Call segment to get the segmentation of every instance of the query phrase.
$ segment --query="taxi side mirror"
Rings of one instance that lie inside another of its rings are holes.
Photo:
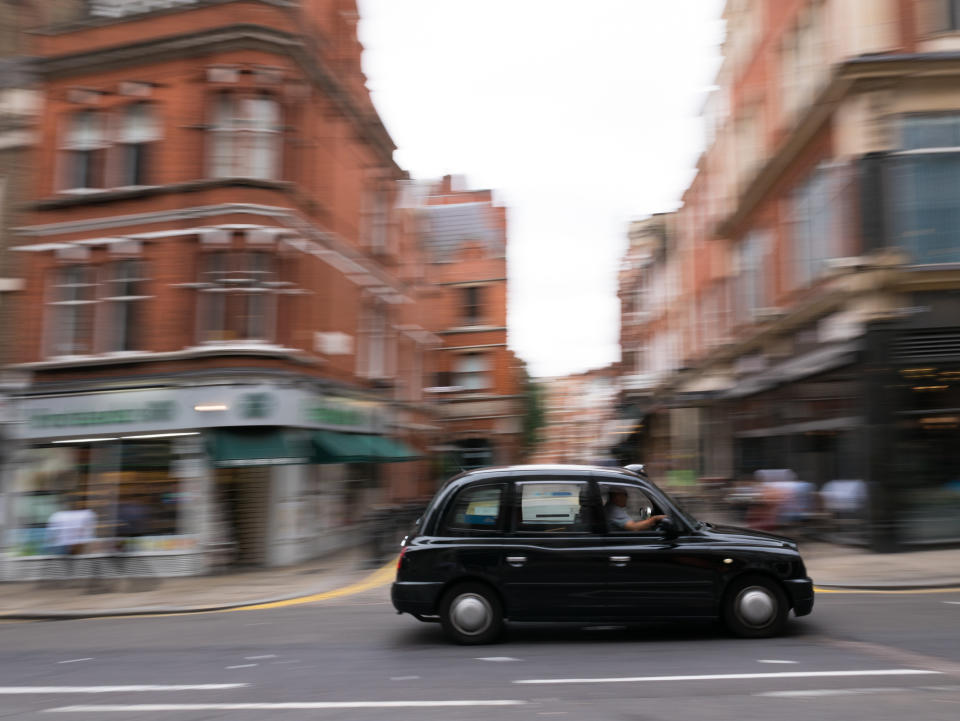
[[[659,521],[657,528],[667,540],[675,538],[679,535],[679,532],[676,524],[671,517],[667,516]]]

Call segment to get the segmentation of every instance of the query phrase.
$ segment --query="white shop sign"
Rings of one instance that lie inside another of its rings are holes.
[[[148,434],[193,429],[239,426],[280,426],[377,433],[386,426],[385,408],[377,402],[336,396],[312,394],[301,390],[268,386],[210,386],[205,387],[99,393],[41,398],[22,398],[14,401],[21,423],[12,424],[11,435],[23,439]]]

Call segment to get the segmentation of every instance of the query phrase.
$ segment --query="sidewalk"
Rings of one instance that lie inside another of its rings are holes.
[[[384,567],[374,576],[370,565],[369,550],[360,548],[335,556],[292,567],[211,576],[162,579],[148,590],[130,590],[129,579],[108,592],[89,594],[82,586],[40,587],[34,582],[0,584],[0,619],[60,619],[143,614],[202,612],[274,602],[326,593],[368,580],[362,588],[389,583],[393,576],[391,567]],[[809,573],[820,590],[916,590],[931,588],[960,587],[960,549],[881,554],[831,544],[802,543],[801,550]]]
[[[333,591],[358,582],[370,576],[376,569],[371,567],[369,549],[358,547],[333,556],[290,567],[239,572],[218,575],[152,579],[114,579],[106,582],[107,591],[92,593],[87,591],[87,580],[50,585],[27,582],[0,583],[0,619],[60,619],[162,613],[180,613],[210,611],[276,602]]]

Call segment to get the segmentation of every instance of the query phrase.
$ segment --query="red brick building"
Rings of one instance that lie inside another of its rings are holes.
[[[491,190],[469,190],[458,186],[459,179],[448,175],[437,183],[410,183],[401,202],[412,220],[426,260],[420,280],[424,284],[423,325],[442,340],[430,369],[433,375],[429,394],[435,399],[443,440],[442,451],[447,470],[516,463],[522,458],[522,367],[507,345],[507,209],[495,203]]]
[[[361,67],[354,0],[188,0],[169,2],[93,0],[74,4],[74,20],[36,30],[35,66],[44,100],[27,199],[29,205],[16,242],[25,286],[17,305],[14,369],[31,373],[32,383],[18,398],[20,457],[15,479],[7,491],[16,578],[39,573],[30,560],[44,556],[43,527],[51,511],[75,501],[97,511],[100,536],[117,535],[126,503],[149,510],[135,546],[151,553],[157,574],[193,574],[206,568],[211,545],[231,547],[238,563],[271,565],[295,562],[348,543],[371,504],[419,497],[433,489],[433,471],[423,457],[438,433],[422,389],[437,339],[421,322],[419,245],[394,210],[402,171],[392,159],[394,146],[371,104]],[[501,249],[501,265],[462,279],[450,264],[448,283],[506,281]],[[488,299],[504,318],[505,292]],[[482,335],[461,345],[495,343]]]
[[[704,114],[707,144],[681,208],[666,223],[672,229],[642,262],[644,273],[625,278],[625,290],[640,302],[624,322],[625,358],[630,358],[623,382],[623,410],[645,421],[635,448],[654,468],[686,477],[750,478],[758,469],[788,468],[816,488],[860,488],[845,513],[857,516],[858,540],[884,550],[960,539],[960,498],[955,491],[960,401],[960,344],[957,339],[960,244],[960,206],[955,189],[960,181],[960,60],[960,4],[952,0],[783,0],[729,0],[725,6],[724,58]]]

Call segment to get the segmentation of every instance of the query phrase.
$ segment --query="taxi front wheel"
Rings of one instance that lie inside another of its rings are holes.
[[[783,632],[786,625],[789,607],[786,595],[777,583],[771,579],[760,576],[748,576],[734,581],[728,589],[724,598],[723,616],[726,626],[736,635],[749,638],[762,638],[776,636]]]
[[[475,645],[491,643],[499,637],[503,628],[503,615],[500,601],[492,590],[480,583],[464,583],[451,588],[445,595],[441,603],[440,618],[443,629],[449,639],[462,645]]]

